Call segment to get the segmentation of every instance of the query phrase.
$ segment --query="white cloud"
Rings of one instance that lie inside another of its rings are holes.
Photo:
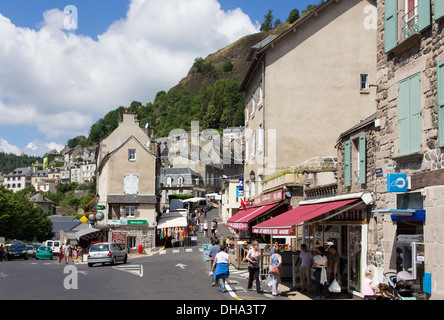
[[[224,12],[216,0],[131,0],[126,17],[112,24],[104,34],[98,36],[98,40],[63,30],[64,13],[56,9],[43,12],[44,19],[37,30],[17,27],[7,18],[0,14],[0,99],[0,125],[12,125],[21,124],[34,125],[50,140],[64,134],[75,136],[80,134],[87,135],[92,123],[120,105],[126,106],[135,99],[144,103],[152,101],[159,90],[167,90],[176,84],[188,71],[196,57],[205,56],[233,42],[241,37],[259,30],[240,9]],[[81,22],[81,12],[79,12],[79,25]]]
[[[7,141],[0,137],[0,152],[16,154],[16,155],[20,155],[22,153],[20,149],[16,146],[9,144],[8,141]]]

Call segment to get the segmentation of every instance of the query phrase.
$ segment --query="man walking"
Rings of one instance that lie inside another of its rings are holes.
[[[306,285],[308,288],[309,293],[310,291],[311,293],[311,267],[313,263],[313,255],[307,249],[307,245],[302,243],[301,247],[301,251],[300,255],[301,263],[299,270],[300,270],[300,274],[301,288],[300,292],[307,291],[305,287]]]

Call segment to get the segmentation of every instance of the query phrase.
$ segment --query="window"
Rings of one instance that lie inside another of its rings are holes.
[[[345,141],[344,146],[344,186],[350,187],[353,181],[356,184],[366,184],[366,135],[362,133],[358,138],[351,140]]]
[[[401,7],[398,8],[398,0],[392,0],[390,1],[385,1],[385,15],[384,20],[385,26],[384,30],[385,42],[385,52],[388,53],[398,45],[398,39],[405,40],[409,38],[413,35],[421,32],[431,26],[431,0],[405,0],[404,2],[400,2]],[[398,21],[400,21],[400,25],[398,25]]]
[[[133,236],[128,236],[127,240],[128,242],[128,248],[132,248],[132,249],[136,248],[136,242],[137,238]]]
[[[368,74],[361,74],[360,77],[360,90],[363,91],[368,91],[369,89],[368,78]]]
[[[124,174],[124,193],[127,194],[137,194],[138,192],[138,174]]]
[[[135,217],[135,207],[133,206],[126,206],[125,209],[125,216],[128,217]]]
[[[131,161],[136,161],[136,149],[129,149],[128,152],[128,160]]]
[[[399,83],[399,113],[398,117],[399,147],[399,155],[405,155],[421,151],[421,118],[420,113],[421,109],[420,74],[418,73],[404,80]]]

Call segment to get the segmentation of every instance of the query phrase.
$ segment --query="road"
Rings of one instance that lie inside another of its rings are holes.
[[[218,286],[212,288],[209,273],[209,263],[203,262],[201,250],[197,247],[191,248],[170,248],[150,256],[145,256],[129,259],[127,264],[118,264],[114,266],[98,264],[91,268],[84,264],[58,264],[57,257],[53,260],[36,260],[32,258],[28,260],[17,260],[0,262],[0,300],[21,299],[58,300],[56,299],[109,300],[131,299],[136,300],[185,300],[189,301],[212,300],[240,300],[287,299],[283,297],[273,297],[267,292],[263,294],[258,294],[254,291],[247,291],[247,271],[232,269],[227,288],[229,292],[220,294]]]

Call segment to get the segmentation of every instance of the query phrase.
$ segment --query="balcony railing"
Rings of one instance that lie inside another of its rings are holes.
[[[402,21],[403,21],[402,34],[403,40],[407,39],[408,38],[412,35],[416,33],[418,33],[418,24],[419,26],[418,19],[418,7],[415,7],[415,8],[411,10],[406,14],[403,16]]]

